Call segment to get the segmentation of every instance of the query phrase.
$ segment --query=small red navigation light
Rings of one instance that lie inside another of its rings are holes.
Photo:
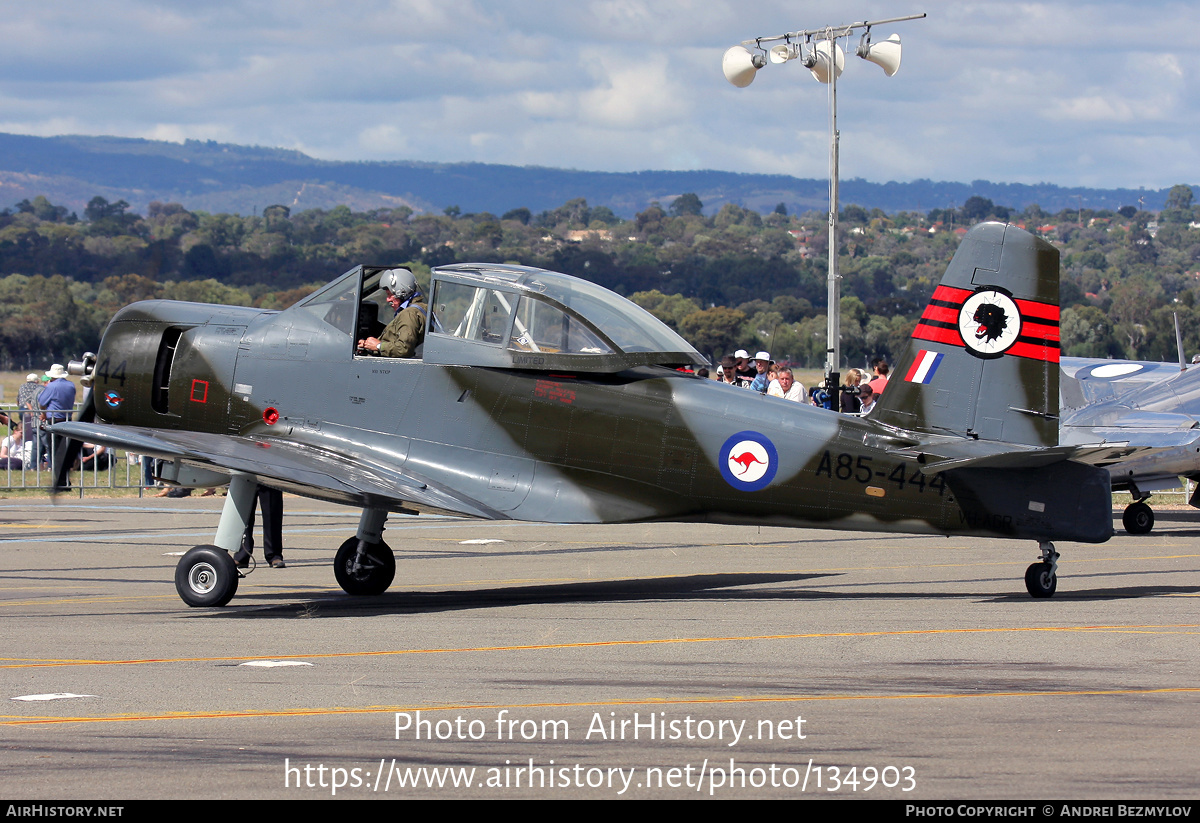
[[[268,425],[274,425],[278,420],[280,416],[278,410],[273,407],[267,407],[263,413],[263,420]]]

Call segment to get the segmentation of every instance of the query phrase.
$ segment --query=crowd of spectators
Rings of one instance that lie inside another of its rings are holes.
[[[54,470],[54,462],[60,451],[67,448],[67,439],[52,435],[48,429],[56,423],[70,419],[74,411],[77,389],[62,364],[53,364],[42,376],[30,372],[17,391],[16,411],[0,412],[0,423],[6,426],[7,430],[0,430],[5,436],[0,439],[0,471],[15,472],[47,472]],[[105,472],[115,465],[115,455],[108,447],[92,443],[82,443],[72,463],[72,470],[88,472]],[[148,486],[155,482],[149,479]]]
[[[53,438],[47,429],[54,424],[69,419],[74,408],[76,388],[62,364],[54,364],[40,377],[35,373],[29,374],[18,390],[17,411],[0,415],[8,429],[7,436],[0,440],[0,469],[17,470],[48,470],[53,456],[59,448],[65,448],[65,440]]]
[[[794,377],[792,369],[786,365],[776,363],[767,351],[759,351],[752,358],[746,350],[740,349],[733,354],[725,356],[716,369],[716,379],[725,384],[773,396],[829,409],[836,409],[845,414],[867,414],[873,409],[888,380],[889,366],[884,358],[877,358],[872,364],[872,375],[868,376],[862,369],[850,368],[843,374],[837,397],[831,397],[820,384],[807,391]],[[702,376],[708,377],[708,370],[701,370]]]

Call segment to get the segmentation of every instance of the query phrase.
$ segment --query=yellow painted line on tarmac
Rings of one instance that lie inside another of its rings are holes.
[[[76,596],[52,598],[17,600],[0,602],[0,607],[51,605],[70,604],[116,603],[140,602],[150,600],[174,599],[178,601],[178,596],[173,594],[162,595],[126,596]]]
[[[410,649],[275,655],[268,652],[250,656],[125,659],[72,659],[0,658],[0,669],[23,669],[68,666],[137,665],[172,663],[234,662],[264,659],[297,660],[381,657],[421,654],[447,654],[536,651],[694,643],[706,643],[907,636],[950,634],[982,634],[1044,632],[1094,633],[1131,633],[1189,635],[1200,628],[1200,624],[1061,626],[894,630],[684,638],[667,638],[597,641],[569,643],[422,649]]]
[[[83,584],[73,585],[53,584],[49,585],[43,584],[37,585],[26,585],[0,586],[0,592],[23,591],[32,591],[36,592],[41,591],[47,592],[63,590],[80,589],[95,589],[96,585]]]
[[[684,698],[655,698],[576,702],[544,702],[517,704],[475,704],[419,706],[390,706],[307,708],[283,710],[169,712],[150,715],[123,715],[58,717],[38,716],[32,717],[0,716],[0,726],[160,721],[167,720],[232,719],[361,715],[420,711],[425,712],[479,710],[519,710],[610,707],[617,706],[719,705],[890,700],[937,700],[1048,697],[1116,696],[1200,693],[1200,687],[1052,691],[1048,690],[986,692],[980,693],[945,693],[783,696]]]

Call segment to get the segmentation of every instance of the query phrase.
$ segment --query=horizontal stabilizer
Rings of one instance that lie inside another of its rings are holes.
[[[1001,468],[1006,469],[1039,468],[1064,460],[1106,468],[1111,465],[1134,457],[1143,458],[1200,443],[1200,429],[1186,432],[1151,432],[1131,440],[1129,431],[1113,432],[1124,436],[1109,440],[1094,432],[1090,442],[1071,444],[1042,448],[964,439],[941,438],[894,450],[890,453],[916,460],[923,474],[930,475],[958,468]]]

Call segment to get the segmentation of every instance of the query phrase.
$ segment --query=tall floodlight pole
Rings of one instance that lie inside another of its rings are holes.
[[[835,62],[829,74],[830,126],[830,162],[827,269],[827,356],[824,371],[826,392],[835,399],[836,407],[840,411],[840,397],[832,393],[839,391],[840,353],[840,282],[837,231],[839,208],[839,177],[840,137],[837,127],[837,79],[842,67]],[[827,29],[825,42],[829,47],[829,54],[835,58],[839,56],[833,29]]]
[[[725,52],[723,59],[723,72],[731,84],[744,88],[752,82],[758,70],[769,62],[781,64],[799,58],[818,81],[829,85],[830,117],[830,168],[828,225],[827,326],[827,357],[825,367],[826,390],[832,394],[838,390],[840,359],[840,277],[838,271],[837,229],[839,205],[839,133],[837,127],[837,79],[844,67],[844,51],[836,44],[839,38],[848,38],[857,30],[864,30],[855,54],[880,66],[890,78],[899,68],[901,56],[900,37],[894,34],[884,41],[872,45],[870,29],[874,26],[925,18],[923,14],[827,27],[747,40]],[[783,42],[766,50],[763,43]]]

